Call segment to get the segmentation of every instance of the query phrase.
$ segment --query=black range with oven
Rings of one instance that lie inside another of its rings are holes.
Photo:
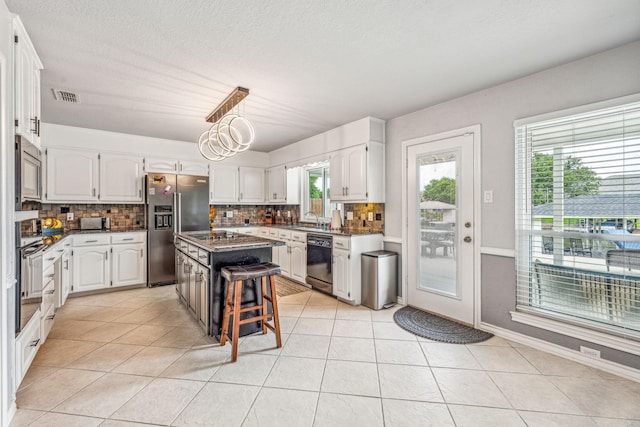
[[[307,270],[306,283],[310,285],[315,289],[328,294],[332,294],[333,283],[332,262],[332,235],[316,234],[309,233],[307,236]]]

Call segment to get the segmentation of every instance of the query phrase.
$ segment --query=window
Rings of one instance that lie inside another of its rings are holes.
[[[517,311],[530,312],[570,323],[633,337],[640,337],[640,102],[555,119],[516,125],[516,215]]]
[[[304,214],[303,219],[316,221],[315,216],[307,213],[312,212],[319,218],[323,218],[330,219],[332,209],[337,209],[338,205],[330,202],[330,175],[329,164],[325,162],[304,167],[304,205],[303,203]]]

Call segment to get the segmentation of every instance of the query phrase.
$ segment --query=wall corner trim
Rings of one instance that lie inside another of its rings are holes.
[[[479,329],[490,332],[499,337],[542,351],[595,368],[633,381],[640,382],[640,370],[603,359],[594,359],[580,353],[580,352],[545,341],[489,324],[482,322]]]

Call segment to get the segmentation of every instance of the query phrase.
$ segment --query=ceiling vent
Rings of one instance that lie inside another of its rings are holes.
[[[57,101],[68,103],[79,103],[80,101],[79,96],[74,93],[68,91],[53,89],[53,93],[54,97]]]

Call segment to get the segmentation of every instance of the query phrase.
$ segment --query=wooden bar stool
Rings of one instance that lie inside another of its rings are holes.
[[[232,343],[232,362],[237,360],[239,329],[240,325],[258,321],[262,321],[262,331],[265,335],[268,328],[275,332],[278,349],[282,346],[276,293],[275,282],[275,275],[280,274],[281,270],[280,266],[269,262],[240,266],[229,266],[221,269],[221,275],[226,281],[227,293],[223,315],[220,345],[224,346],[228,338]],[[241,308],[241,300],[243,282],[247,280],[261,279],[261,304]],[[240,314],[259,309],[259,315],[240,320]],[[231,316],[233,316],[233,330],[229,336],[229,325]],[[272,303],[273,313],[268,313],[267,301]],[[270,295],[267,295],[267,276],[269,277]],[[267,322],[272,319],[273,325]]]

